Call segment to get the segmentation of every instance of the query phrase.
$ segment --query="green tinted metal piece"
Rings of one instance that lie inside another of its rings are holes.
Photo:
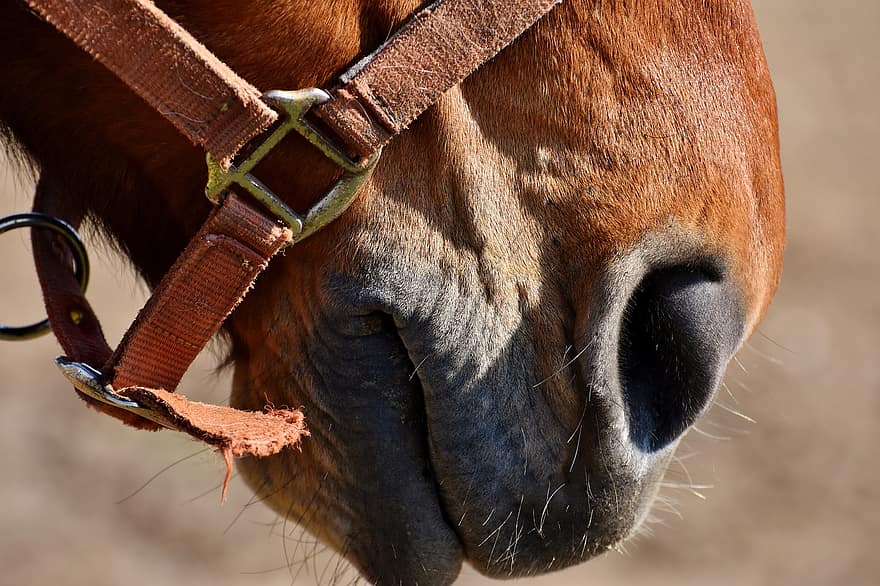
[[[297,242],[312,234],[338,217],[356,197],[360,187],[369,177],[381,153],[377,153],[369,159],[362,162],[353,161],[319,131],[302,118],[312,106],[329,101],[330,95],[320,89],[310,88],[296,91],[272,91],[265,95],[266,101],[283,112],[286,116],[264,141],[241,163],[224,170],[209,154],[207,158],[208,170],[208,181],[206,187],[206,195],[214,204],[219,203],[223,193],[234,183],[245,189],[268,210],[286,224],[294,232],[293,241]],[[265,185],[250,173],[254,168],[291,130],[295,130],[346,172],[321,200],[304,216],[293,211]]]

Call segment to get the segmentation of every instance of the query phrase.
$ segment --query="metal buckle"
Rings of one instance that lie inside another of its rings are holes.
[[[332,221],[347,209],[356,196],[361,185],[368,179],[380,156],[381,150],[367,160],[361,162],[353,161],[316,128],[304,120],[304,115],[314,106],[330,100],[330,95],[317,87],[293,91],[270,91],[264,97],[267,102],[287,114],[279,126],[242,162],[227,169],[222,168],[209,154],[207,158],[208,176],[206,195],[211,202],[218,203],[224,191],[234,183],[244,188],[267,209],[282,221],[292,230],[294,243],[304,239]],[[264,184],[250,172],[291,130],[295,130],[344,170],[344,174],[331,188],[324,197],[303,216],[292,210]]]
[[[104,383],[102,374],[97,370],[87,364],[70,360],[64,357],[59,357],[54,360],[62,373],[73,385],[80,392],[96,400],[114,407],[129,411],[169,429],[176,429],[165,418],[158,415],[152,410],[115,392],[111,386]]]
[[[87,288],[90,270],[89,261],[85,246],[76,230],[68,223],[60,219],[39,212],[28,212],[15,214],[0,218],[0,234],[13,230],[26,227],[36,227],[49,229],[58,234],[64,239],[73,255],[74,263],[74,272],[84,294]],[[51,326],[48,318],[39,322],[23,326],[10,326],[0,325],[0,340],[25,340],[38,337],[51,331]]]

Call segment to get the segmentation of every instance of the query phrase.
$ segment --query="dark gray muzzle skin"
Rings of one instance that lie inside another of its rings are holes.
[[[309,347],[309,360],[320,376],[310,382],[311,396],[302,398],[313,435],[303,456],[333,462],[324,506],[344,508],[342,547],[368,579],[382,583],[446,584],[454,580],[464,559],[491,576],[523,575],[564,567],[603,552],[628,536],[645,516],[679,437],[709,405],[727,364],[742,340],[742,304],[722,262],[670,238],[648,239],[612,265],[592,293],[592,305],[575,318],[572,347],[554,372],[538,369],[544,324],[517,302],[488,297],[473,274],[454,275],[433,266],[402,266],[400,259],[372,256],[358,274],[327,274],[324,284],[325,300]],[[563,414],[553,393],[566,388],[576,399]]]

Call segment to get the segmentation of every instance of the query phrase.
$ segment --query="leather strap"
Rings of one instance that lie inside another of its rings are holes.
[[[339,87],[332,91],[330,101],[315,108],[315,114],[337,133],[353,158],[366,160],[407,127],[445,92],[460,82],[513,41],[562,0],[439,0],[414,15],[409,22],[376,51],[360,61],[340,77]]]
[[[225,319],[244,296],[274,254],[291,240],[291,231],[281,226],[232,192],[213,212],[162,280],[121,341],[112,357],[103,367],[105,376],[116,389],[137,385],[174,390],[190,364],[222,325]]]
[[[104,365],[113,353],[107,343],[99,322],[72,272],[72,258],[64,241],[52,232],[45,230],[31,230],[32,246],[37,273],[43,293],[44,303],[53,333],[66,353],[71,359],[94,365]],[[57,217],[62,217],[76,229],[82,221],[82,212],[65,205],[70,200],[61,196],[62,191],[51,184],[45,176],[37,184],[34,209]],[[141,429],[156,430],[161,427],[156,423],[129,412],[114,408],[78,392],[79,396],[94,409],[113,416],[132,426]]]
[[[195,144],[201,146],[226,168],[239,149],[271,125],[279,116],[260,99],[260,92],[236,74],[171,18],[148,0],[25,0],[40,15],[113,72]]]
[[[220,61],[182,27],[147,0],[25,0],[37,12],[113,72],[170,121],[195,144],[203,147],[222,165],[227,168],[240,149],[275,121],[278,115],[261,100],[259,92]],[[354,159],[367,160],[404,129],[444,93],[497,54],[562,0],[439,0],[415,14],[392,38],[341,76],[330,101],[315,108],[315,114],[337,134],[344,148]],[[132,50],[132,38],[138,39],[137,50]]]
[[[117,394],[150,410],[162,424],[78,393],[91,406],[139,429],[156,430],[163,426],[182,431],[223,451],[229,465],[232,456],[268,456],[297,443],[307,433],[301,411],[271,408],[264,413],[252,412],[194,402],[165,389],[173,390],[196,355],[217,330],[275,253],[291,240],[290,231],[269,220],[232,193],[214,211],[162,281],[112,355],[95,316],[71,270],[71,259],[66,247],[51,231],[32,230],[32,241],[36,265],[52,329],[70,359],[88,364],[105,364],[105,374]],[[63,190],[55,189],[47,179],[40,178],[34,209],[54,215],[63,215],[78,226],[83,216],[64,208]]]

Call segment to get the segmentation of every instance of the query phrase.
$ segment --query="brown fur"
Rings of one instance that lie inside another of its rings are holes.
[[[609,266],[651,233],[680,233],[684,242],[723,259],[744,300],[747,333],[758,324],[778,284],[784,236],[783,189],[779,160],[775,98],[750,8],[746,2],[639,1],[566,1],[510,48],[446,95],[387,149],[372,181],[346,216],[276,262],[229,324],[237,366],[234,402],[260,409],[267,397],[278,404],[306,401],[312,373],[277,367],[280,356],[289,364],[308,363],[310,337],[318,327],[314,316],[329,302],[323,279],[329,269],[341,274],[358,272],[363,251],[384,249],[415,266],[439,266],[446,275],[473,275],[502,321],[526,319],[534,328],[537,372],[549,374],[558,367],[562,347],[586,332],[595,284]],[[205,178],[203,155],[111,75],[16,2],[0,6],[0,119],[42,173],[55,176],[123,248],[148,281],[155,285],[210,209],[201,193]],[[345,0],[338,3],[198,0],[157,2],[247,80],[262,89],[325,86],[355,58],[379,45],[420,2],[399,0]],[[259,177],[302,210],[326,188],[334,169],[302,141],[292,137],[259,170]],[[292,458],[299,475],[298,495],[323,494],[315,508],[329,510],[349,481],[329,448],[307,446],[301,459]],[[552,412],[567,430],[574,428],[584,400],[574,385],[553,379],[546,394]],[[286,461],[277,460],[262,466],[247,465],[254,485],[283,485],[290,475]],[[347,547],[344,516],[328,512],[329,519],[312,521],[310,528],[341,549]],[[310,421],[316,442],[334,443],[318,415]],[[305,510],[293,496],[272,505],[292,516]],[[294,370],[300,390],[282,390],[275,381]],[[274,328],[289,334],[267,342],[265,333]],[[327,469],[338,491],[322,489]],[[501,337],[516,324],[498,326]],[[542,458],[537,444],[529,457]]]

